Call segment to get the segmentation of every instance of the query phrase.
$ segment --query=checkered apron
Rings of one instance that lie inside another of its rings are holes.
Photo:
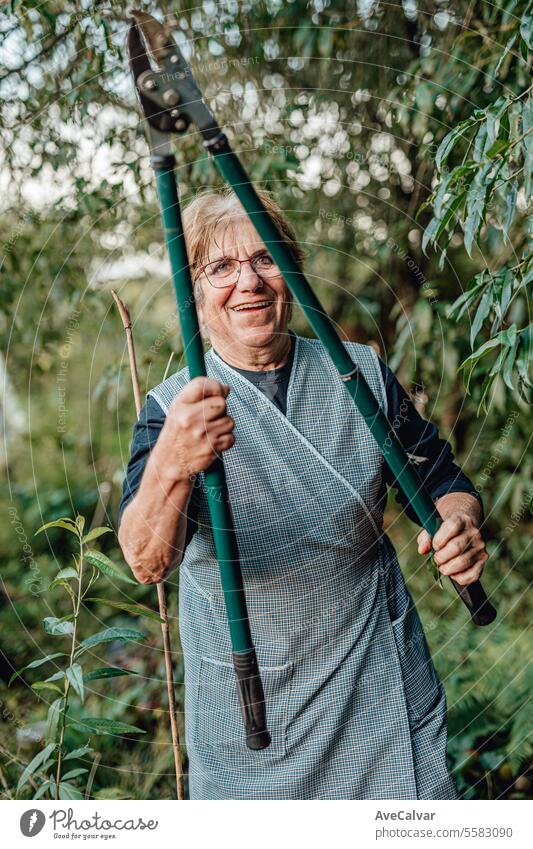
[[[265,694],[271,745],[262,752],[246,748],[231,658],[231,646],[202,473],[195,483],[200,504],[198,529],[187,547],[180,568],[180,629],[185,665],[185,705],[190,797],[196,799],[456,799],[456,790],[446,765],[446,699],[431,659],[416,609],[405,583],[392,545],[383,530],[378,498],[383,467],[379,450],[320,341],[296,337],[293,368],[288,389],[286,417],[258,388],[224,362],[212,349],[206,354],[207,375],[232,386],[226,407],[235,420],[235,445],[223,453],[250,618]],[[354,343],[344,343],[385,410],[386,394],[377,357],[371,348]],[[150,392],[166,413],[174,397],[188,382],[188,369],[182,369]]]

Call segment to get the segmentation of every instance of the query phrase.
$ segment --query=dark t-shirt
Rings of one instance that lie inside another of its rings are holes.
[[[455,463],[451,448],[447,441],[439,438],[436,426],[421,417],[410,398],[393,373],[383,361],[379,360],[386,390],[389,421],[394,422],[397,435],[408,453],[415,458],[428,458],[417,464],[417,471],[426,485],[433,500],[447,493],[456,491],[467,492],[479,498],[474,486]],[[165,422],[165,414],[155,399],[149,395],[134,426],[130,457],[120,503],[118,521],[120,525],[123,511],[138,489],[147,460]],[[287,391],[292,368],[295,344],[294,334],[290,331],[292,340],[291,351],[287,362],[280,368],[264,372],[244,370],[232,367],[252,382],[285,414],[286,410]],[[379,499],[385,502],[388,485],[397,488],[397,498],[411,519],[420,524],[402,491],[398,489],[396,478],[384,463],[382,489]],[[193,486],[187,512],[186,547],[197,529],[198,502],[196,490]]]
[[[288,385],[290,380],[294,356],[295,344],[295,335],[292,331],[288,331],[291,338],[291,348],[287,362],[279,368],[263,372],[255,371],[245,370],[232,366],[233,369],[245,377],[265,394],[285,415],[286,411]],[[219,353],[214,349],[218,356],[223,359]]]

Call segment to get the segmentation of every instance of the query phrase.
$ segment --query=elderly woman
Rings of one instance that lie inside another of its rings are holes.
[[[234,195],[228,191],[197,196],[183,214],[200,324],[212,344],[206,355],[207,377],[190,380],[184,368],[151,390],[136,425],[120,511],[119,539],[126,560],[141,584],[160,582],[180,565],[180,631],[185,663],[185,711],[191,799],[454,799],[457,793],[446,764],[446,699],[430,656],[418,615],[382,523],[387,486],[396,484],[320,341],[299,337],[288,329],[292,301],[282,275]],[[472,485],[453,462],[451,450],[433,425],[421,418],[399,382],[369,346],[345,342],[408,451],[419,458],[419,468],[444,520],[432,543],[440,571],[464,586],[479,578],[486,556],[479,528],[483,511]],[[203,479],[204,471],[223,454],[252,629],[264,687],[272,744],[261,752],[247,749],[234,680],[230,640]],[[299,264],[303,258],[289,223],[269,195],[261,195]],[[432,544],[425,530],[418,537],[419,553],[428,554]]]

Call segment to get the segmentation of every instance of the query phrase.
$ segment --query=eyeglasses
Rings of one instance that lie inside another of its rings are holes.
[[[209,283],[216,288],[222,288],[234,285],[238,282],[240,276],[242,264],[249,262],[255,273],[262,278],[268,278],[277,276],[281,274],[280,269],[268,252],[262,252],[249,259],[243,260],[227,257],[222,257],[201,267],[195,276],[194,281],[196,281],[201,274],[205,273]]]

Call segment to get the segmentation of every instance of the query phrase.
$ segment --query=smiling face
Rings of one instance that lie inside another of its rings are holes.
[[[199,279],[202,293],[198,306],[200,324],[206,327],[212,345],[228,362],[244,369],[277,362],[282,352],[287,350],[287,326],[290,315],[291,297],[281,273],[275,276],[260,277],[261,265],[266,265],[265,260],[257,262],[257,257],[268,252],[249,219],[245,217],[232,221],[230,225],[219,228],[216,232],[204,261],[211,263],[226,257],[242,260],[256,260],[256,271],[248,261],[241,265],[239,278],[236,285],[216,289],[202,272]]]

